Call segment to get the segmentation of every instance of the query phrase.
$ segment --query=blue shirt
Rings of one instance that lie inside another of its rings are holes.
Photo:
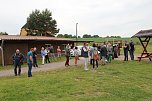
[[[41,50],[41,55],[42,57],[46,55],[45,51],[43,50]]]
[[[30,50],[27,54],[27,63],[32,63],[31,59],[30,61],[30,57],[31,55],[33,58],[33,54]]]

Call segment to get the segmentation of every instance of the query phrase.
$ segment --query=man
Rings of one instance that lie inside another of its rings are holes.
[[[28,77],[32,77],[32,71],[31,73],[32,69],[33,56],[33,48],[31,48],[29,52],[27,54],[27,58],[28,70]]]
[[[55,56],[55,54],[53,46],[51,46],[50,49],[51,60],[56,61]]]
[[[129,51],[131,60],[134,60],[134,52],[135,50],[133,41],[131,40],[130,44],[129,42],[130,50]]]
[[[16,51],[13,56],[12,58],[13,58],[14,69],[14,73],[16,77],[17,75],[17,66],[18,68],[18,74],[20,77],[21,71],[21,66],[23,62],[24,58],[23,54],[21,53],[20,53],[19,49],[16,49]]]
[[[85,65],[84,70],[88,70],[88,56],[89,58],[88,54],[89,48],[88,50],[87,43],[84,43],[84,46],[82,48],[82,53],[81,51],[83,58],[84,56],[84,61]]]
[[[123,48],[124,50],[124,61],[128,61],[128,57],[129,45],[126,40],[125,43],[125,44]]]
[[[38,67],[37,62],[37,51],[36,53],[37,48],[35,47],[34,46],[33,57],[33,65],[34,67]]]
[[[102,65],[105,65],[106,63],[107,51],[106,45],[104,44],[105,45],[101,45],[100,53],[102,60]]]

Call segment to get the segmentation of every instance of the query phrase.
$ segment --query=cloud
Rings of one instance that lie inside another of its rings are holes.
[[[80,23],[78,25],[78,33],[79,35],[88,34],[97,34],[101,36],[114,35],[127,36],[131,36],[137,32],[142,29],[147,29],[151,28],[152,23],[151,19],[152,13],[151,8],[152,10],[152,5],[151,7],[152,1],[150,0],[97,0],[42,0],[23,0],[3,0],[1,1],[0,12],[1,13],[0,20],[0,31],[5,31],[9,33],[10,34],[19,34],[20,30],[21,27],[26,23],[26,19],[32,11],[36,9],[43,10],[47,7],[51,12],[52,10],[53,18],[57,20],[58,26],[60,29],[60,33],[65,34],[65,33],[70,34],[75,34],[75,29],[76,23]]]

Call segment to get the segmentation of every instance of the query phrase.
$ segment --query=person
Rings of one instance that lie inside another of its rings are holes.
[[[58,46],[57,51],[58,58],[62,59],[61,58],[61,51],[60,46]]]
[[[53,46],[51,46],[50,49],[51,60],[56,61],[55,56],[55,54]]]
[[[33,67],[38,67],[37,62],[37,51],[36,53],[37,49],[38,48],[34,47],[33,56]]]
[[[68,43],[65,50],[65,53],[66,59],[65,66],[69,66],[69,62],[70,52],[70,45]]]
[[[93,66],[93,70],[95,67],[95,63],[96,61],[96,66],[98,69],[98,64],[99,56],[97,47],[95,43],[94,42],[92,50],[90,51],[91,59],[91,63]]]
[[[84,63],[85,65],[84,70],[88,70],[88,52],[89,50],[87,46],[87,43],[84,43],[84,46],[83,46],[81,51],[83,52],[81,52],[83,57],[84,57]]]
[[[48,47],[44,50],[45,52],[45,63],[49,63],[48,62],[50,63],[49,56],[49,52],[50,54]]]
[[[24,58],[24,55],[21,53],[20,53],[19,49],[16,49],[16,52],[14,53],[12,57],[13,59],[14,69],[14,73],[16,77],[17,75],[17,66],[18,68],[18,74],[20,77],[21,71],[21,66],[23,62]]]
[[[134,52],[135,50],[133,41],[131,39],[131,42],[129,44],[130,48],[129,51],[131,60],[134,60]]]
[[[124,61],[128,61],[128,57],[129,45],[127,41],[125,41],[125,44],[123,48],[124,50]]]
[[[42,62],[42,65],[44,65],[45,56],[46,54],[43,46],[41,49]]]
[[[102,61],[102,65],[105,65],[106,63],[107,50],[105,45],[102,45],[100,51],[100,53]]]
[[[28,77],[32,77],[32,69],[33,57],[33,48],[31,48],[29,52],[27,54],[27,58],[28,70]]]
[[[109,63],[111,63],[113,54],[113,48],[110,43],[109,43],[107,47],[108,60]]]
[[[79,59],[79,54],[78,47],[75,47],[74,53],[75,59],[75,65],[77,65],[78,57]]]

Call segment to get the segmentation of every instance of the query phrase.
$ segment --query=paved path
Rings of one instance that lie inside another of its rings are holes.
[[[64,64],[66,63],[64,62],[57,62],[53,63],[49,63],[44,65],[39,65],[39,67],[37,68],[33,67],[32,72],[38,72],[42,71],[55,70],[61,68],[66,68]],[[13,69],[11,70],[4,70],[0,71],[0,77],[7,76],[14,76],[14,72]],[[22,68],[22,70],[21,74],[24,74],[28,72],[28,68],[27,67],[23,67],[25,68]],[[83,63],[83,58],[80,58],[80,60],[78,60],[78,65],[82,65]],[[70,60],[70,64],[71,66],[74,65],[74,60],[72,60],[74,59]]]

